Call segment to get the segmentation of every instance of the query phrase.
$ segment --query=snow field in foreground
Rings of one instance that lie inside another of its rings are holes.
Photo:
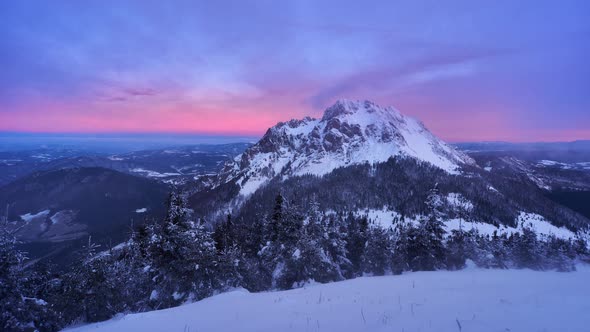
[[[408,273],[400,276],[366,277],[323,285],[318,284],[299,289],[277,292],[255,293],[239,290],[222,294],[194,303],[165,310],[127,315],[105,322],[72,328],[68,332],[177,331],[254,331],[259,332],[274,331],[451,331],[455,332],[478,331],[590,331],[590,321],[588,317],[590,310],[590,266],[581,265],[576,272],[566,273],[523,270],[487,270],[472,268],[460,271],[444,271]]]

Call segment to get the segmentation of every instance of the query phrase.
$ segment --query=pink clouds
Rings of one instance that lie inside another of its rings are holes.
[[[380,104],[394,106],[404,113],[422,120],[429,129],[446,141],[564,141],[590,137],[590,130],[565,128],[546,130],[527,127],[526,105],[512,100],[489,89],[473,89],[469,77],[455,78],[452,86],[447,85],[447,78],[399,88],[400,77],[391,72],[374,70],[365,75],[355,75],[345,79],[326,78],[313,80],[296,73],[287,80],[285,74],[271,75],[259,80],[246,81],[226,87],[191,87],[185,84],[152,84],[148,86],[116,85],[99,86],[77,96],[53,97],[37,94],[18,104],[8,105],[0,115],[0,131],[103,133],[144,133],[148,132],[259,136],[277,122],[307,116],[321,116],[323,109],[339,98],[358,99],[370,99]],[[391,81],[396,88],[388,90]]]
[[[157,132],[184,133],[262,135],[266,129],[279,121],[285,120],[285,114],[302,115],[301,111],[283,112],[277,110],[285,110],[278,101],[263,100],[246,104],[234,103],[230,100],[214,102],[205,100],[195,101],[188,99],[179,99],[173,102],[166,100],[171,97],[153,98],[148,98],[137,100],[111,100],[88,101],[83,99],[58,101],[37,100],[28,102],[9,112],[0,112],[0,131],[48,132]]]
[[[187,102],[165,105],[156,104],[152,105],[118,103],[116,111],[106,109],[114,106],[107,103],[80,104],[48,102],[44,104],[29,104],[27,108],[18,110],[18,117],[10,112],[0,113],[0,130],[11,131],[42,132],[114,133],[119,132],[140,133],[149,132],[191,133],[222,135],[262,135],[267,128],[278,122],[307,115],[320,115],[322,111],[312,109],[287,98],[283,97],[276,100],[265,98],[249,104],[233,104],[228,101],[219,106],[201,106]],[[521,142],[540,141],[568,141],[590,136],[590,130],[556,130],[521,129],[515,128],[513,120],[496,111],[494,106],[480,107],[474,110],[466,109],[456,109],[452,112],[437,110],[425,109],[420,105],[413,106],[411,102],[401,100],[399,109],[403,112],[421,119],[429,129],[442,138],[449,141],[481,140],[486,141],[517,141]]]

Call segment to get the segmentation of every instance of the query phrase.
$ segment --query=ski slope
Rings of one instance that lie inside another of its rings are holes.
[[[108,332],[139,331],[143,332],[162,331],[179,332],[250,331],[254,332],[299,331],[442,331],[589,331],[590,293],[590,266],[579,266],[578,271],[569,273],[549,272],[537,272],[529,270],[486,270],[471,268],[460,271],[415,272],[399,276],[369,277],[322,285],[318,284],[299,289],[277,292],[255,293],[239,290],[222,294],[194,303],[171,309],[123,316],[105,322],[71,328],[69,332]]]

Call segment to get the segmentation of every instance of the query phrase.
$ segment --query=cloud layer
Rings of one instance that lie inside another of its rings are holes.
[[[338,98],[367,99],[392,106],[421,119],[432,130],[447,140],[510,140],[517,141],[590,139],[590,69],[589,60],[590,8],[587,1],[496,1],[487,3],[468,1],[382,1],[344,3],[340,1],[185,1],[111,1],[1,2],[0,12],[0,130],[44,132],[167,132],[259,135],[276,122],[306,115],[317,116]]]

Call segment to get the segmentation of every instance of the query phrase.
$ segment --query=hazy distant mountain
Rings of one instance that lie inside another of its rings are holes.
[[[164,148],[166,149],[136,151],[120,154],[103,154],[82,150],[77,150],[54,148],[20,151],[6,151],[0,152],[0,186],[37,171],[83,167],[101,167],[155,179],[170,183],[185,183],[199,176],[217,174],[226,162],[242,152],[252,144],[246,143],[233,143],[229,144],[212,145],[204,144]]]
[[[553,142],[519,143],[497,142],[486,142],[460,143],[454,144],[455,147],[467,153],[474,155],[479,155],[512,156],[524,160],[537,163],[545,162],[548,166],[550,162],[564,163],[569,164],[569,168],[575,168],[582,169],[586,166],[590,165],[590,140],[583,141],[563,142]]]
[[[115,245],[126,238],[132,224],[139,224],[147,218],[161,218],[164,214],[168,188],[163,184],[154,181],[108,169],[91,167],[92,168],[71,168],[37,172],[0,188],[0,205],[3,216],[8,211],[8,219],[13,230],[17,230],[16,237],[27,246],[31,258],[41,257],[67,247],[78,247],[92,235],[94,241],[105,246],[110,242]],[[55,257],[59,260],[64,257]]]

